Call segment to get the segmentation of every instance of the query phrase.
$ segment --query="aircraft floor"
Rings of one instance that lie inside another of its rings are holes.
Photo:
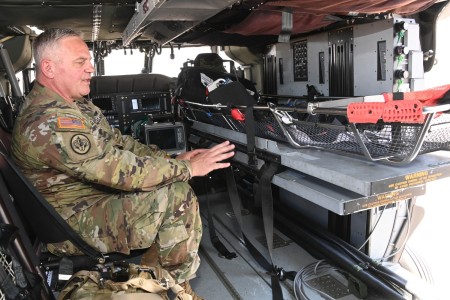
[[[237,257],[230,259],[223,258],[212,244],[209,232],[211,228],[208,218],[207,202],[205,197],[199,197],[203,224],[203,235],[199,251],[201,262],[196,278],[192,279],[190,283],[196,293],[208,300],[268,300],[272,299],[271,277],[252,255],[241,239],[240,229],[232,211],[230,203],[226,194],[209,195],[210,208],[209,212],[212,214],[216,234],[228,250],[236,253]],[[348,283],[346,278],[340,273],[330,268],[325,272],[311,276],[305,281],[331,296],[321,297],[318,293],[306,288],[305,291],[307,298],[296,297],[294,290],[298,283],[290,280],[281,281],[281,286],[284,300],[308,299],[313,300],[327,299],[348,300],[361,299],[350,293],[347,287]],[[274,245],[272,255],[274,265],[281,267],[286,271],[298,271],[306,266],[317,262],[318,260],[296,243],[274,228]],[[270,256],[264,243],[263,221],[255,215],[243,213],[242,218],[247,238],[251,243],[267,260]],[[372,300],[386,299],[385,297],[370,294],[363,299]],[[139,263],[140,257],[135,257],[130,262]],[[169,291],[169,298],[174,300],[174,295]]]
[[[207,300],[219,300],[237,299],[254,300],[272,299],[271,278],[247,249],[240,238],[240,230],[226,195],[209,196],[210,211],[214,218],[213,220],[217,235],[222,243],[226,246],[228,250],[237,254],[236,258],[230,260],[220,256],[212,244],[210,239],[209,230],[207,203],[205,197],[200,197],[200,202],[203,225],[203,236],[200,249],[201,264],[196,278],[192,280],[191,284],[196,292]],[[275,265],[281,267],[286,271],[297,271],[309,264],[318,261],[301,247],[280,232],[275,229],[274,238],[273,260]],[[319,286],[335,295],[335,299],[346,300],[359,299],[347,291],[347,281],[341,274],[331,270],[328,274],[323,274],[315,281]],[[263,225],[259,218],[252,215],[243,215],[243,221],[249,240],[266,258],[270,257],[267,250],[260,241],[264,239]],[[284,280],[281,285],[284,299],[288,300],[295,299],[293,280]],[[309,299],[322,299],[317,293],[308,294]],[[383,299],[375,297],[369,297],[365,299]]]

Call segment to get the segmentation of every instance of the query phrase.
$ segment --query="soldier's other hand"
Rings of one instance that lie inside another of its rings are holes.
[[[203,176],[214,170],[229,167],[230,163],[224,161],[231,157],[235,154],[233,150],[236,147],[228,141],[226,141],[209,149],[205,149],[200,153],[198,153],[190,159],[191,164],[192,168],[192,176]]]

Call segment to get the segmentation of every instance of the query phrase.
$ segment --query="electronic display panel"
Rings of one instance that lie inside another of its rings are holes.
[[[184,125],[180,122],[173,123],[157,123],[149,125],[145,125],[145,135],[147,144],[153,144],[166,151],[169,153],[179,153],[186,150],[185,134]]]
[[[115,101],[110,97],[101,97],[97,98],[93,98],[92,100],[92,103],[103,111],[113,111],[114,109],[113,101]]]

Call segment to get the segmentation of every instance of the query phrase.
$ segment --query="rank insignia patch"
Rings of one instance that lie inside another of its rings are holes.
[[[90,143],[89,139],[84,135],[80,134],[77,134],[73,136],[71,140],[71,146],[74,152],[75,152],[78,154],[86,154],[89,150],[91,146]]]
[[[58,117],[57,122],[58,128],[63,129],[85,129],[85,126],[82,120],[76,118],[64,117]]]

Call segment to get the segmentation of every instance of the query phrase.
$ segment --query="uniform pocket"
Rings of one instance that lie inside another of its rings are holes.
[[[130,244],[133,249],[147,248],[151,246],[157,236],[158,232],[164,213],[159,212],[155,212],[150,214],[144,215],[133,224],[130,229]]]
[[[162,248],[169,248],[187,240],[189,236],[182,220],[178,221],[160,228],[159,234],[160,246]]]
[[[160,252],[161,263],[163,267],[177,266],[181,264],[185,263],[189,256],[188,251],[188,244],[189,236],[182,220],[178,221],[170,224],[160,228],[159,234],[159,238]]]

